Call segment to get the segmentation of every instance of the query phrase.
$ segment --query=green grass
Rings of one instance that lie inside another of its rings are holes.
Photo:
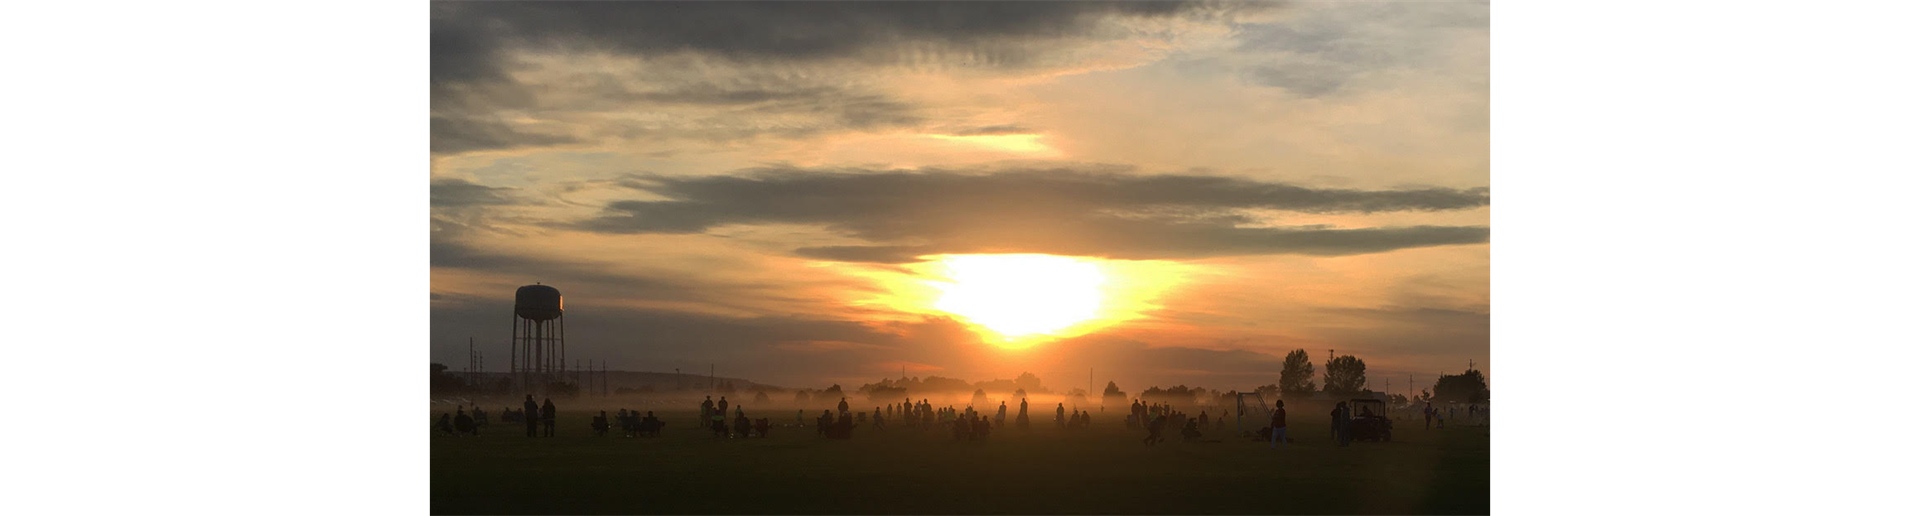
[[[986,442],[954,443],[949,432],[856,429],[853,440],[826,440],[808,429],[775,428],[768,439],[717,439],[690,426],[698,411],[661,415],[669,424],[662,438],[592,437],[587,428],[590,412],[561,412],[555,438],[525,438],[524,427],[496,423],[477,438],[431,438],[432,513],[441,514],[1482,514],[1489,512],[1489,438],[1485,426],[1423,431],[1418,421],[1396,423],[1395,442],[1356,442],[1343,450],[1330,442],[1328,420],[1293,415],[1290,434],[1296,441],[1283,450],[1269,450],[1266,443],[1234,438],[1215,443],[1167,442],[1150,448],[1139,443],[1145,433],[1126,430],[1117,414],[1095,415],[1092,429],[1068,433],[1053,428],[1049,413],[1036,419],[1030,432],[999,428]],[[749,415],[772,418],[775,424],[794,421],[794,411]]]

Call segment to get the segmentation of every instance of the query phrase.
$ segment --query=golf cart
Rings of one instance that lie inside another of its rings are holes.
[[[1391,440],[1392,422],[1387,416],[1386,405],[1384,401],[1376,399],[1351,399],[1349,403],[1352,416],[1350,430],[1353,440],[1369,440],[1385,442]]]

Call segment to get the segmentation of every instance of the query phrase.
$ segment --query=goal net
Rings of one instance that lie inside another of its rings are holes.
[[[1236,431],[1243,434],[1265,427],[1270,423],[1272,415],[1272,404],[1268,402],[1258,393],[1238,393],[1234,413],[1236,417]]]

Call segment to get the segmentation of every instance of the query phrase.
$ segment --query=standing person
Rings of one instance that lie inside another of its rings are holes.
[[[541,421],[545,437],[554,437],[555,423],[557,411],[550,398],[545,398],[540,410]]]
[[[1064,403],[1058,403],[1056,409],[1056,415],[1055,419],[1057,427],[1064,429],[1066,426]]]
[[[1023,397],[1016,418],[1016,427],[1024,430],[1029,428],[1029,420],[1027,412],[1028,406],[1027,400]]]
[[[840,413],[844,414],[848,413],[849,409],[849,405],[845,397],[842,397],[838,404],[838,408]]]
[[[529,393],[525,399],[521,413],[521,417],[526,425],[526,433],[527,437],[537,437],[539,420],[538,416],[540,409],[539,405],[535,402]]]
[[[1007,409],[1004,399],[1000,404],[996,415],[994,423],[996,427],[1004,427],[1004,421],[1006,417]]]
[[[1165,440],[1161,435],[1165,426],[1166,420],[1165,416],[1159,415],[1155,415],[1147,425],[1149,435],[1142,441],[1148,445],[1153,445]]]
[[[1425,421],[1425,427],[1427,430],[1431,430],[1434,417],[1434,411],[1429,401],[1423,409],[1423,413]]]
[[[709,394],[701,405],[701,412],[700,421],[704,424],[711,416],[715,406],[711,396]]]
[[[723,421],[727,411],[729,404],[725,397],[723,395],[717,403],[718,415],[722,416]]]
[[[1286,413],[1284,407],[1284,400],[1277,400],[1275,409],[1270,423],[1272,428],[1271,433],[1270,449],[1274,449],[1277,445],[1286,443]],[[1202,418],[1206,417],[1203,412]]]
[[[1351,413],[1350,409],[1344,401],[1337,404],[1336,412],[1337,416],[1336,421],[1338,429],[1338,434],[1340,446],[1347,447],[1350,442],[1350,435]]]
[[[1336,405],[1330,412],[1330,434],[1332,441],[1338,443],[1340,439],[1340,424],[1341,410],[1344,405],[1344,401]]]

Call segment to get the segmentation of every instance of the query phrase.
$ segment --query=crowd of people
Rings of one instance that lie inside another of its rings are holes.
[[[955,441],[981,441],[1007,424],[1009,407],[1003,400],[990,415],[973,407],[935,406],[926,399],[876,406],[870,412],[853,410],[844,396],[833,409],[823,410],[813,422],[818,435],[831,439],[851,439],[855,428],[868,425],[877,432],[893,428],[916,431],[949,430]],[[1150,446],[1167,441],[1169,432],[1178,431],[1183,442],[1201,441],[1208,429],[1225,433],[1231,414],[1212,415],[1203,409],[1196,418],[1171,405],[1133,400],[1124,421],[1128,429],[1145,432],[1142,442]],[[710,396],[700,404],[701,422],[717,438],[766,437],[773,426],[768,418],[750,419],[743,406],[733,404],[723,395],[717,401]],[[593,436],[605,436],[617,429],[622,437],[659,437],[665,423],[653,413],[621,408],[612,416],[601,410],[589,424]],[[557,408],[550,397],[538,403],[528,394],[519,409],[502,408],[499,418],[506,423],[525,423],[527,437],[554,437]],[[461,406],[453,414],[442,413],[434,425],[434,432],[457,436],[477,436],[489,423],[489,414],[478,406]],[[1285,401],[1276,402],[1266,427],[1241,433],[1269,443],[1269,448],[1282,448],[1288,443]],[[1330,435],[1333,442],[1342,448],[1351,444],[1355,414],[1346,402],[1337,402],[1330,412]],[[1091,427],[1091,413],[1056,403],[1054,418],[1058,430],[1079,430]],[[1420,410],[1429,428],[1444,428],[1459,408],[1436,408],[1428,404]],[[1028,401],[1022,398],[1014,411],[1014,427],[1028,429]],[[1484,408],[1470,405],[1463,410],[1469,417],[1484,416]],[[803,427],[806,417],[804,408],[797,413],[798,423],[781,427]],[[1360,418],[1372,415],[1362,405]]]
[[[665,422],[655,416],[652,411],[647,411],[643,417],[639,411],[621,408],[611,421],[603,409],[589,424],[595,436],[605,436],[617,424],[623,437],[658,437]]]

